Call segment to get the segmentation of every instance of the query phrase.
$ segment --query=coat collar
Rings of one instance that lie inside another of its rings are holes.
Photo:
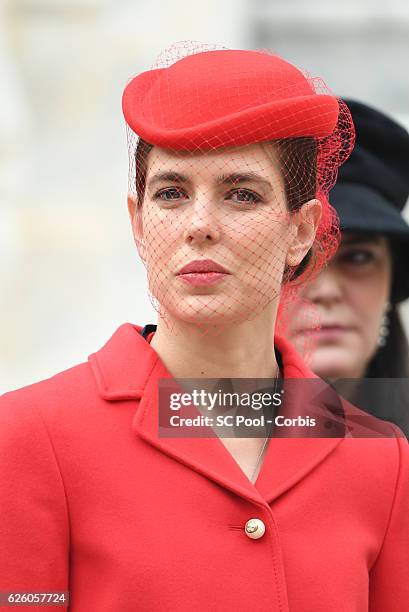
[[[160,370],[164,378],[172,377],[160,360],[158,355],[151,346],[141,335],[142,327],[129,323],[123,323],[100,350],[90,355],[88,359],[95,378],[100,396],[107,400],[118,400],[137,399],[142,397],[154,369]],[[284,378],[317,378],[306,366],[303,361],[292,345],[282,338],[276,336],[275,343],[283,358]]]
[[[142,327],[128,323],[123,323],[114,333],[102,348],[88,357],[89,362],[95,378],[100,396],[106,400],[121,400],[140,399],[143,395],[150,377],[154,368],[160,361],[157,354],[150,345],[140,334]]]
[[[106,401],[140,400],[133,422],[133,430],[145,440],[173,458],[245,498],[262,505],[270,502],[301,480],[338,446],[343,438],[271,438],[257,482],[253,485],[218,438],[164,438],[158,436],[158,412],[156,408],[158,396],[158,378],[173,378],[152,347],[140,334],[142,327],[124,322],[102,348],[89,356],[88,360],[96,382],[99,395]],[[281,354],[283,362],[284,378],[317,378],[306,366],[292,345],[282,338],[276,337],[274,342]]]

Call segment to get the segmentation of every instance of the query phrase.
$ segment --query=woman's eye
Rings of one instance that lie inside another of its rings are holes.
[[[375,260],[375,256],[373,252],[369,250],[365,249],[355,249],[357,250],[346,251],[339,254],[339,260],[344,263],[358,266],[362,266],[371,263]]]
[[[162,201],[169,202],[174,202],[187,197],[185,193],[180,189],[176,187],[169,187],[171,188],[166,188],[159,191],[155,194],[154,198]]]
[[[245,203],[254,204],[260,202],[262,198],[254,192],[247,189],[237,189],[230,192],[226,195],[225,200],[232,200],[238,203]]]

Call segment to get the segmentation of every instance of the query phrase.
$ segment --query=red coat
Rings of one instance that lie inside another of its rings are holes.
[[[406,438],[372,439],[330,438],[308,439],[272,439],[256,485],[252,484],[218,438],[158,438],[155,405],[157,378],[170,376],[152,347],[138,334],[141,328],[127,323],[119,327],[105,346],[85,362],[41,382],[3,395],[0,401],[0,552],[0,591],[70,591],[72,612],[178,611],[337,612],[407,612],[409,608],[409,452]],[[312,376],[291,346],[277,338],[286,378]],[[250,517],[263,520],[266,530],[260,539],[250,539],[243,528]]]

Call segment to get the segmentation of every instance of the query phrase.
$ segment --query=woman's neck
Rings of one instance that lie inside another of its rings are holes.
[[[257,318],[250,321],[227,324],[216,332],[212,331],[206,332],[196,325],[174,319],[168,324],[159,316],[157,330],[151,341],[151,346],[155,350],[170,373],[177,378],[271,378],[275,376],[278,368],[274,348],[274,331],[276,308],[267,309]]]

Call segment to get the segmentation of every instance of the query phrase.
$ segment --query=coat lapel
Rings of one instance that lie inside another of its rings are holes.
[[[322,462],[343,440],[343,434],[336,434],[342,437],[273,437],[270,441],[267,453],[256,485],[260,493],[267,503],[271,503],[275,499],[302,480]],[[275,336],[275,345],[282,354],[285,383],[289,383],[290,391],[294,396],[290,402],[290,408],[286,415],[295,417],[303,413],[311,407],[314,413],[322,424],[323,419],[330,419],[334,427],[337,422],[320,399],[321,394],[330,388],[308,369],[299,355],[291,344],[283,338]],[[310,380],[306,383],[302,382],[306,379]],[[294,381],[292,388],[290,380]]]
[[[158,379],[173,378],[148,342],[140,335],[141,327],[126,323],[119,327],[107,343],[97,352],[89,356],[89,362],[101,397],[106,401],[139,400],[139,405],[134,417],[132,426],[136,434],[169,456],[244,498],[263,505],[270,502],[303,479],[336,448],[343,438],[271,438],[257,482],[253,486],[232,456],[217,437],[201,438],[165,438],[159,436],[158,393]],[[293,347],[281,338],[276,338],[275,342],[283,358],[284,379],[315,377],[305,366]]]
[[[158,378],[172,378],[160,360],[158,359],[150,377],[138,410],[135,415],[133,423],[134,430],[147,441],[174,458],[226,488],[245,498],[259,503],[263,501],[258,492],[250,482],[231,455],[217,437],[199,438],[178,437],[172,438],[159,437],[158,432],[159,423],[158,412]],[[193,407],[189,411],[189,416],[201,415],[197,408]],[[213,433],[209,427],[209,436]]]

